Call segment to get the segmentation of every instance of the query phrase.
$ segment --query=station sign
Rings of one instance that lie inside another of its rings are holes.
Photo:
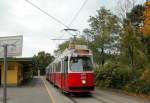
[[[12,36],[4,37],[0,37],[0,58],[4,57],[4,48],[1,46],[5,45],[9,45],[7,47],[7,57],[20,56],[22,55],[23,39],[23,36],[19,35],[20,36]]]
[[[85,45],[75,45],[75,49],[87,49],[89,48]]]

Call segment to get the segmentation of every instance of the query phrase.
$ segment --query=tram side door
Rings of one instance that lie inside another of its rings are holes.
[[[64,88],[64,80],[65,82],[64,75],[64,60],[62,60],[62,68],[61,73],[62,71],[61,76],[61,88]]]
[[[62,73],[62,80],[63,78],[62,83],[62,88],[66,89],[67,82],[68,68],[68,58],[65,58],[63,61],[63,66],[62,71],[63,75]]]

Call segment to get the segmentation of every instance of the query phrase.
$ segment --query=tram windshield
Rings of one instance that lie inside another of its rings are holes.
[[[89,57],[72,57],[70,61],[70,67],[72,71],[77,71],[75,72],[82,71],[91,71],[93,69],[92,62],[91,58]]]

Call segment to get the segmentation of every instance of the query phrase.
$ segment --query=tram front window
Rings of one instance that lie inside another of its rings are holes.
[[[93,69],[92,62],[90,57],[72,57],[70,61],[70,66],[71,70],[76,72],[83,71],[91,71]]]

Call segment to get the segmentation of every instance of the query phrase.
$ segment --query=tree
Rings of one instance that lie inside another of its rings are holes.
[[[62,43],[58,46],[58,49],[54,51],[56,53],[54,54],[61,53],[67,48],[68,48],[69,44],[69,41],[66,41]],[[84,37],[79,37],[81,38],[76,38],[75,42],[77,46],[78,45],[86,45],[87,42],[86,41]]]
[[[137,35],[140,39],[141,37],[141,42],[143,43],[143,47],[145,51],[146,55],[147,53],[148,60],[150,60],[150,45],[149,47],[150,41],[150,37],[145,37],[143,33],[141,32],[140,31],[140,25],[143,21],[144,20],[143,17],[144,8],[143,5],[137,5],[133,7],[130,12],[127,13],[127,18],[124,20],[127,20],[131,22],[131,24],[135,27],[136,37]]]
[[[60,44],[59,43],[58,49],[53,52],[56,54],[60,52],[63,52],[68,46],[69,45],[69,41],[66,41],[64,42]]]
[[[94,54],[94,58],[96,63],[103,65],[104,65],[105,61],[105,57],[108,51],[110,51],[109,53],[113,53],[111,51],[114,47],[115,48],[116,43],[114,42],[117,40],[120,28],[118,20],[118,17],[117,16],[112,14],[109,10],[106,10],[103,6],[101,9],[97,11],[97,15],[94,17],[91,16],[89,20],[90,29],[85,29],[84,32],[86,34],[91,35],[92,39],[93,39],[91,43],[90,42],[90,47],[92,50]]]
[[[135,69],[143,69],[147,62],[146,56],[143,51],[143,46],[141,40],[141,39],[138,35],[137,37],[134,26],[130,23],[132,22],[127,21],[129,22],[125,22],[124,27],[123,26],[120,42],[120,59],[121,57],[120,62],[121,60],[122,64],[127,65],[133,70],[134,73]]]
[[[126,19],[131,21],[132,24],[136,27],[137,27],[138,31],[139,30],[139,26],[142,22],[143,21],[143,17],[144,7],[141,5],[138,5],[134,6],[131,10],[131,11],[126,14],[127,16],[127,18]]]
[[[134,7],[136,2],[134,1],[136,0],[118,0],[117,4],[116,8],[117,7],[116,9],[118,14],[119,15],[121,20],[122,20],[127,17],[127,13],[131,11],[130,10]],[[119,5],[118,6],[118,4],[119,4]]]
[[[51,63],[54,58],[50,53],[46,53],[43,51],[40,52],[36,55],[33,56],[34,72],[34,74],[37,74],[37,71],[40,70],[42,75],[46,74],[45,73],[45,68],[49,65],[47,64]]]

